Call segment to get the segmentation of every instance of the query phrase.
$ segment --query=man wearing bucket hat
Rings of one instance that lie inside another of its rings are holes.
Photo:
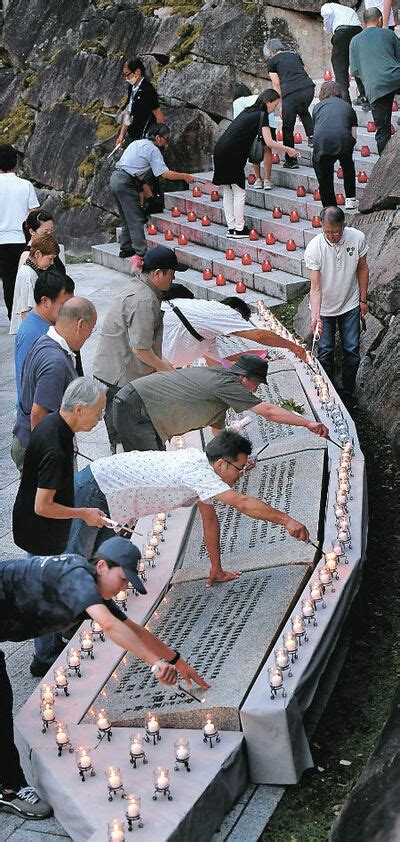
[[[265,401],[258,395],[254,394],[262,383],[266,383],[269,363],[251,354],[242,354],[236,362],[228,368],[218,366],[189,368],[167,372],[161,375],[156,373],[127,384],[115,396],[113,410],[113,423],[125,451],[138,450],[164,449],[166,441],[175,435],[181,435],[191,430],[209,426],[221,430],[225,425],[226,412],[231,407],[237,412],[249,410],[272,422],[305,427],[317,435],[328,436],[328,430],[323,424],[310,420]]]
[[[153,372],[164,372],[172,369],[170,362],[162,356],[163,322],[163,313],[161,309],[162,293],[170,288],[176,271],[185,271],[188,267],[179,263],[173,250],[165,246],[158,246],[148,251],[144,258],[142,271],[134,276],[127,286],[114,296],[100,329],[100,335],[93,363],[93,375],[107,386],[105,420],[112,453],[114,453],[118,439],[112,421],[112,401],[117,391],[128,382],[141,378]]]
[[[139,593],[145,594],[146,590],[136,571],[141,552],[129,541],[117,535],[102,544],[89,562],[80,555],[41,556],[5,561],[0,566],[0,641],[24,641],[36,636],[61,631],[89,618],[98,623],[106,635],[124,650],[130,652],[151,666],[158,665],[157,680],[173,686],[179,672],[190,686],[192,680],[205,689],[209,686],[180,655],[180,653],[128,618],[111,599],[130,582]],[[40,799],[34,788],[26,781],[14,741],[12,713],[12,691],[6,668],[4,653],[0,651],[0,742],[2,749],[0,756],[0,813],[7,812],[24,818],[44,819],[52,813],[51,807]]]

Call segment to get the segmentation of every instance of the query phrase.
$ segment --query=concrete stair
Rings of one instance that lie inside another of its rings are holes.
[[[202,194],[197,197],[192,195],[192,189],[165,193],[165,212],[154,214],[149,221],[156,226],[157,234],[150,234],[147,227],[146,237],[149,248],[165,243],[175,250],[178,259],[190,267],[186,273],[177,273],[177,279],[193,291],[197,298],[218,299],[234,293],[236,284],[242,279],[247,289],[242,297],[254,308],[256,300],[263,299],[269,308],[291,300],[309,289],[309,284],[304,259],[304,249],[320,229],[312,224],[313,217],[318,217],[322,206],[313,196],[318,184],[312,164],[312,150],[309,146],[301,122],[297,121],[294,131],[300,133],[302,141],[297,147],[301,153],[298,169],[288,170],[283,167],[284,155],[280,154],[280,162],[272,166],[272,190],[256,190],[250,183],[246,184],[245,222],[248,227],[256,230],[260,237],[256,240],[233,240],[228,237],[223,209],[221,187],[219,201],[211,201],[211,191],[216,189],[212,182],[212,171],[193,174]],[[359,124],[354,155],[356,174],[363,170],[369,177],[378,158],[374,133],[368,132],[367,127],[373,114],[355,106]],[[92,249],[93,261],[126,274],[131,275],[130,260],[118,258],[119,244],[96,245]],[[336,175],[340,165],[336,164],[335,193],[344,195],[343,180]],[[366,184],[356,181],[356,197],[361,198]],[[210,282],[203,279],[203,269],[210,269],[214,277]],[[226,285],[217,286],[215,280],[218,273],[226,278]],[[397,130],[400,112],[392,114],[392,126]],[[294,240],[296,247],[295,251],[287,251],[286,244],[289,239]],[[276,206],[282,211],[282,217],[276,220],[271,213]],[[290,213],[295,209],[300,217],[298,222],[290,222]],[[271,271],[262,271],[262,262],[267,259],[272,267]],[[353,80],[349,91],[353,100],[358,96]],[[368,146],[371,154],[366,157],[360,154],[362,146]],[[226,259],[226,249],[233,249],[235,256],[233,260]],[[303,186],[307,194],[300,198],[296,192],[298,186]],[[190,210],[196,214],[196,220],[190,223],[186,217]],[[250,257],[251,263],[243,266],[242,257],[246,252]],[[275,244],[267,244],[265,238],[268,233],[274,236]],[[178,235],[186,236],[187,244],[178,245]],[[180,216],[172,216],[172,208],[179,208]],[[173,239],[165,239],[166,230],[172,231]],[[202,219],[206,215],[211,223],[203,226]],[[246,168],[247,179],[253,170],[249,164]],[[347,221],[351,225],[352,213],[346,212]],[[316,83],[316,95],[322,83],[319,79]],[[278,129],[282,123],[278,117]]]

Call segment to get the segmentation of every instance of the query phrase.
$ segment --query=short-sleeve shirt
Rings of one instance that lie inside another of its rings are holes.
[[[121,170],[126,172],[131,175],[144,176],[151,171],[156,178],[169,170],[164,160],[160,150],[153,142],[147,139],[142,139],[132,142],[127,148],[116,165],[116,170]]]
[[[21,317],[21,313],[29,311],[35,307],[34,292],[34,287],[39,274],[33,268],[25,263],[18,270],[15,283],[13,305],[10,326],[10,334],[16,334],[22,321]]]
[[[60,408],[63,395],[68,385],[77,375],[73,360],[60,344],[47,335],[38,338],[26,356],[22,372],[21,398],[17,408],[17,417],[13,432],[23,448],[27,448],[31,434],[30,415],[33,403],[35,403],[51,412],[55,412]]]
[[[137,452],[133,451],[99,459],[92,463],[90,468],[96,481],[107,500],[111,518],[123,523],[127,522],[132,518],[138,518],[161,511],[169,511],[184,506],[190,506],[199,501],[211,504],[214,497],[229,490],[229,486],[220,479],[209,463],[205,454],[194,448],[190,448],[180,451],[161,452],[157,451]]]
[[[366,10],[370,8],[374,7],[378,8],[381,12],[383,18],[384,10],[384,0],[364,0],[364,5]],[[388,26],[395,26],[395,20],[393,12],[393,8],[392,6],[389,17]]]
[[[61,553],[65,549],[71,525],[71,519],[56,519],[37,515],[34,510],[37,488],[55,490],[54,502],[70,507],[74,507],[73,431],[57,411],[44,417],[32,432],[25,456],[21,480],[13,510],[13,534],[15,543],[21,548],[32,554],[45,555]]]
[[[155,373],[134,383],[135,388],[143,402],[153,425],[163,442],[175,435],[180,435],[192,430],[211,425],[219,429],[224,428],[226,412],[231,407],[237,412],[241,412],[261,403],[261,399],[249,391],[240,383],[239,376],[220,366],[182,369],[174,371]]]
[[[19,177],[13,172],[0,174],[0,245],[15,243],[25,243],[25,237],[22,229],[22,225],[26,218],[30,209],[39,208],[40,204],[32,184],[27,180]]]
[[[307,268],[320,271],[322,296],[320,312],[322,316],[335,316],[343,314],[353,309],[359,305],[359,286],[357,274],[357,270],[359,259],[367,254],[368,248],[364,234],[355,228],[345,227],[340,242],[334,245],[327,242],[322,233],[313,238],[307,246],[305,252],[304,257]]]
[[[279,52],[267,61],[267,71],[275,73],[279,76],[280,85],[283,98],[289,94],[311,87],[314,87],[314,83],[305,70],[303,62],[299,54],[293,51],[285,50]]]
[[[313,161],[319,161],[325,155],[337,157],[342,154],[351,155],[355,144],[355,140],[352,134],[352,128],[358,126],[357,116],[353,108],[345,101],[333,96],[320,101],[313,109],[314,133]]]
[[[269,116],[267,110],[248,111],[244,110],[235,118],[217,141],[214,151],[214,168],[213,183],[219,185],[236,184],[244,189],[245,183],[245,177],[244,168],[249,155],[252,144],[257,135],[260,124],[260,115],[262,115],[261,127],[269,127]]]
[[[141,138],[144,130],[150,127],[156,121],[152,112],[160,106],[158,95],[153,85],[145,78],[143,78],[138,88],[134,91],[129,85],[127,107],[132,118],[132,122],[128,128],[127,135],[132,141]]]
[[[162,353],[163,315],[161,308],[161,293],[147,277],[142,274],[134,279],[129,285],[116,294],[100,329],[100,336],[93,363],[93,372],[95,377],[111,385],[123,386],[130,381],[147,375],[153,372],[153,368],[140,361],[132,349],[146,350],[151,349],[160,358]]]
[[[124,622],[128,617],[120,610],[113,600],[106,600],[101,597],[96,584],[95,571],[84,557],[75,554],[61,555],[8,560],[0,564],[0,641],[21,641],[66,629],[89,618],[85,610],[92,605],[105,605],[115,617]]]
[[[167,302],[163,303],[162,307],[164,311],[163,334],[163,356],[175,366],[187,366],[200,357],[207,356],[217,361],[221,361],[221,356],[217,347],[216,338],[238,332],[249,330],[254,330],[254,325],[250,324],[236,311],[232,308],[219,302],[200,299],[174,299],[173,304],[178,308],[204,340],[200,343],[188,330]]]
[[[16,379],[17,399],[21,400],[21,375],[26,355],[37,339],[47,333],[50,324],[33,310],[31,310],[23,321],[22,319],[15,338],[14,352]]]

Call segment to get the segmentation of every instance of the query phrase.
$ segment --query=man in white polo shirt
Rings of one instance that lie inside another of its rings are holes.
[[[310,276],[311,285],[310,298],[312,331],[318,330],[320,337],[318,344],[318,358],[330,378],[334,383],[334,357],[336,328],[338,328],[342,346],[342,387],[340,391],[345,402],[351,405],[356,376],[359,363],[360,315],[364,317],[368,313],[367,296],[369,273],[366,257],[368,249],[364,234],[355,228],[345,227],[345,215],[340,207],[326,207],[321,211],[322,233],[313,238],[306,248],[304,257]]]

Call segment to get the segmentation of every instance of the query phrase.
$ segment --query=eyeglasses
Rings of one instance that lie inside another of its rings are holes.
[[[228,460],[225,459],[226,464],[230,465],[236,469],[236,470],[239,474],[243,472],[246,466],[240,466],[242,467],[237,466],[233,463]]]

